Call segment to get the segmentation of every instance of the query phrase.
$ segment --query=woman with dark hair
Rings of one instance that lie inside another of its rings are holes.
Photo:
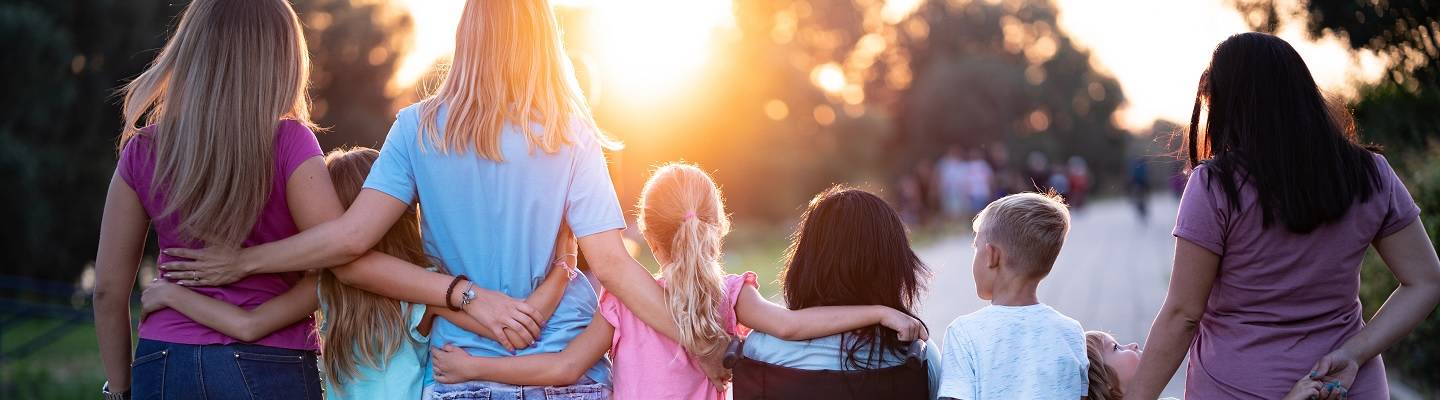
[[[1388,391],[1380,352],[1411,331],[1440,301],[1440,262],[1420,220],[1418,207],[1384,158],[1359,145],[1345,110],[1326,101],[1299,55],[1287,42],[1267,34],[1245,33],[1232,36],[1217,46],[1207,71],[1201,77],[1187,140],[1188,163],[1194,168],[1182,198],[1175,228],[1176,250],[1168,295],[1152,326],[1138,372],[1124,390],[1127,398],[1155,399],[1188,352],[1187,397],[1278,399],[1301,378],[1326,382],[1321,394],[1328,398],[1387,399]],[[1358,293],[1360,264],[1372,244],[1400,284],[1368,324],[1363,319]]]
[[[809,204],[787,250],[785,269],[782,273],[783,294],[788,308],[796,310],[818,306],[873,305],[886,306],[913,316],[920,295],[930,274],[929,269],[910,248],[906,230],[896,212],[881,198],[861,190],[837,186],[818,194]],[[895,331],[875,325],[849,332],[805,341],[786,341],[757,331],[748,336],[743,348],[745,358],[790,369],[820,371],[863,371],[894,367],[905,363],[912,344],[898,340]],[[921,359],[928,360],[929,398],[935,397],[939,376],[939,356],[934,344],[925,346]],[[746,382],[736,381],[737,390]]]

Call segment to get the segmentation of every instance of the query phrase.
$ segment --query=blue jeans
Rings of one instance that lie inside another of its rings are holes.
[[[140,339],[132,366],[132,395],[134,400],[163,399],[290,399],[321,400],[321,389],[315,352],[277,348],[250,344],[214,345],[190,345]]]
[[[435,383],[425,389],[424,399],[429,400],[594,400],[609,399],[610,389],[607,384],[598,383],[587,377],[583,377],[576,384],[568,386],[518,386],[500,383],[480,381],[451,384]]]

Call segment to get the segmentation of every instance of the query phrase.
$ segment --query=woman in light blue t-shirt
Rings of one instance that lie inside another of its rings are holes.
[[[893,308],[914,316],[913,310],[930,274],[929,269],[910,248],[906,230],[895,211],[882,199],[865,191],[841,187],[834,187],[816,196],[803,215],[787,254],[786,266],[782,273],[783,295],[788,308],[795,309],[823,306],[856,305],[879,305]],[[859,371],[894,367],[905,362],[910,344],[897,340],[895,332],[877,325],[841,334],[803,341],[786,341],[758,332],[748,335],[743,349],[746,358],[770,364],[802,370]],[[922,359],[927,362],[930,398],[934,399],[940,376],[939,356],[935,346],[928,342]]]

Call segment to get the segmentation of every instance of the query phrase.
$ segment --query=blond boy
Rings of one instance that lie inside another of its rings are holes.
[[[1051,270],[1069,230],[1070,216],[1062,198],[1053,194],[1023,193],[1004,197],[989,204],[974,220],[975,259],[972,267],[978,296],[991,302],[990,306],[956,319],[947,329],[942,351],[942,374],[939,397],[966,400],[997,399],[1079,399],[1086,395],[1088,365],[1082,328],[1078,322],[1039,302],[1036,293],[1038,284]]]

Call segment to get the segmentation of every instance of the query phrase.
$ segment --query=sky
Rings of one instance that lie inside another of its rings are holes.
[[[1197,82],[1215,45],[1232,34],[1248,31],[1242,16],[1223,0],[1055,0],[1060,9],[1059,24],[1075,41],[1092,52],[1095,65],[1118,79],[1128,101],[1116,118],[1121,127],[1135,131],[1147,130],[1155,120],[1188,121]],[[595,67],[613,80],[610,88],[625,88],[626,92],[658,96],[677,82],[696,77],[698,68],[709,60],[707,48],[693,44],[706,42],[734,26],[729,0],[697,0],[677,1],[655,0],[555,0],[557,6],[597,7],[596,34],[600,36]],[[1285,24],[1278,33],[1300,52],[1323,89],[1342,96],[1353,96],[1356,83],[1378,81],[1386,61],[1369,52],[1353,52],[1333,36],[1311,42],[1298,24]],[[433,62],[451,52],[454,34],[464,0],[402,0],[415,18],[415,47],[397,72],[401,83],[409,83],[423,74]],[[886,20],[897,20],[915,7],[917,0],[887,0]],[[665,52],[650,51],[652,45],[673,50]],[[657,36],[650,32],[668,32]]]

